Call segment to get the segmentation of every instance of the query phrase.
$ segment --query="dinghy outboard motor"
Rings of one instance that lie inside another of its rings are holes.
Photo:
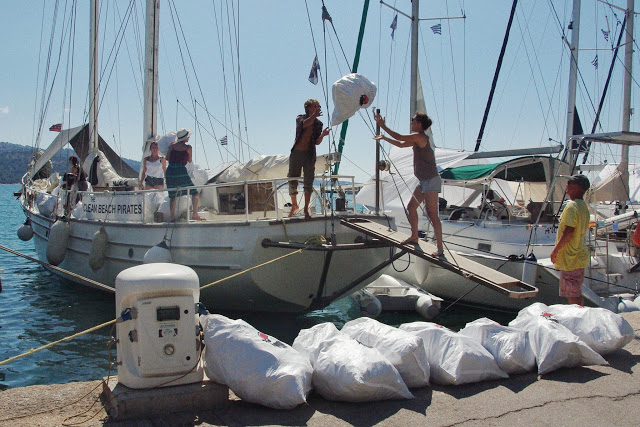
[[[118,382],[127,387],[137,389],[201,382],[203,378],[203,368],[200,362],[201,336],[198,316],[199,282],[197,275],[191,268],[177,264],[158,263],[140,265],[122,271],[116,278],[116,323]]]

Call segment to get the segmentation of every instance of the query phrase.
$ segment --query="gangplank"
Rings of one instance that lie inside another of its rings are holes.
[[[535,297],[538,292],[537,287],[530,285],[512,277],[471,260],[459,253],[445,250],[445,258],[430,255],[436,251],[436,246],[422,240],[417,244],[401,244],[410,236],[404,233],[393,230],[386,226],[363,219],[342,219],[341,224],[388,243],[427,261],[511,298],[528,298]]]

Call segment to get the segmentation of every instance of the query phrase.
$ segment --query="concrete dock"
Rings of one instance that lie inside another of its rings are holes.
[[[434,386],[413,390],[416,399],[401,401],[388,401],[359,404],[331,402],[312,394],[307,405],[288,411],[274,410],[243,402],[230,392],[228,405],[217,409],[204,408],[194,412],[167,415],[160,413],[151,418],[118,423],[110,422],[99,401],[92,406],[99,398],[102,382],[98,381],[10,389],[0,392],[0,426],[56,426],[79,423],[84,426],[107,425],[111,426],[192,425],[298,425],[319,426],[364,425],[495,426],[531,425],[556,426],[631,426],[640,424],[640,312],[622,314],[636,330],[636,338],[623,349],[605,357],[609,365],[566,369],[562,369],[540,377],[533,373],[515,376],[508,379],[458,386]]]

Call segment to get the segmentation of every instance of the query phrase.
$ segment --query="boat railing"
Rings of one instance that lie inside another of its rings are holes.
[[[175,218],[186,217],[187,222],[193,219],[191,193],[197,192],[199,199],[198,215],[209,221],[279,220],[288,215],[290,211],[289,181],[301,181],[302,177],[290,177],[241,181],[226,183],[216,183],[178,188],[174,208]],[[30,194],[28,208],[37,211],[45,216],[54,216],[106,222],[148,223],[161,223],[169,221],[171,213],[167,189],[134,190],[130,191],[113,189],[108,187],[101,191],[81,191],[60,189],[52,194],[32,186]],[[317,175],[313,181],[320,184],[314,186],[314,196],[310,210],[313,216],[321,216],[328,215],[332,208],[339,211],[347,210],[345,194],[350,194],[351,210],[356,206],[355,185],[354,176],[338,175],[327,176]],[[299,191],[299,207],[304,205],[303,191]],[[56,199],[48,202],[45,207],[44,202],[52,198]]]

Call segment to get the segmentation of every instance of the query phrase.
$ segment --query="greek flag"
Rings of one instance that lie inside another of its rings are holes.
[[[312,67],[309,75],[308,80],[315,85],[317,85],[318,81],[318,73],[320,69],[318,61],[317,55],[316,55],[312,65]]]
[[[436,34],[441,35],[441,24],[438,24],[430,27],[433,33]]]
[[[397,27],[397,21],[398,15],[396,14],[392,22],[390,27],[392,30],[391,36],[393,40],[394,38],[394,34]]]
[[[591,62],[592,64],[597,70],[598,66],[598,58],[597,53],[595,57]]]
[[[609,31],[605,31],[604,29],[601,29],[602,32],[605,40],[606,41],[608,42],[609,40]]]
[[[220,139],[220,144],[224,146],[226,146],[228,143],[227,137],[226,135]]]

